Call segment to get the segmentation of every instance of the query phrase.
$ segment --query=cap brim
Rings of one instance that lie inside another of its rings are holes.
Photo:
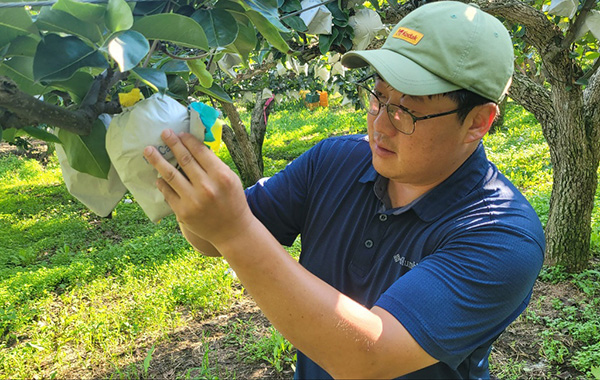
[[[369,65],[373,67],[382,78],[384,80],[395,89],[405,94],[417,96],[431,95],[449,92],[462,88],[430,72],[415,62],[407,58],[402,55],[387,49],[377,49],[379,50],[352,51],[345,54],[342,58],[342,64],[349,68],[357,68]]]

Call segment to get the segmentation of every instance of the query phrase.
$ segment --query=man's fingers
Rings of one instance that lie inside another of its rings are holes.
[[[157,149],[151,146],[149,146],[144,149],[144,155],[147,160],[158,172],[164,180],[176,193],[180,194],[184,191],[189,190],[190,186],[189,181],[172,165],[159,153]]]
[[[167,181],[162,178],[159,178],[156,183],[157,188],[160,190],[164,197],[166,202],[173,208],[173,202],[174,202],[180,199],[179,195],[173,190]]]
[[[209,148],[189,133],[180,133],[179,136],[183,143],[192,154],[195,160],[199,163],[203,170],[209,174],[215,170],[223,170],[222,165],[226,166]]]
[[[190,137],[198,143],[198,144],[191,147],[183,143],[180,137],[170,130],[166,130],[162,132],[161,137],[163,140],[170,148],[178,162],[181,168],[185,173],[191,182],[193,183],[197,180],[201,181],[206,176],[204,171],[195,158],[194,154],[196,150],[204,148],[201,143],[190,135]]]

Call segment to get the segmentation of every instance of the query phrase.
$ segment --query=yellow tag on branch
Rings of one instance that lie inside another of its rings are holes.
[[[133,88],[130,92],[126,93],[120,93],[118,94],[119,98],[119,101],[122,107],[130,107],[137,103],[139,101],[144,99],[144,97],[139,88]]]

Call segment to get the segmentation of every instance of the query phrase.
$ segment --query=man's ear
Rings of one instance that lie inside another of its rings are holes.
[[[465,136],[465,142],[468,143],[480,140],[489,130],[498,112],[498,106],[494,103],[490,102],[475,107],[466,118],[465,122],[469,123],[469,127]]]

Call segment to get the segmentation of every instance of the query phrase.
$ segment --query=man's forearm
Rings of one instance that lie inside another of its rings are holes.
[[[335,377],[368,378],[382,377],[393,378],[437,362],[426,354],[396,319],[380,308],[370,310],[352,300],[309,272],[290,256],[260,222],[256,221],[252,226],[234,238],[219,244],[217,248],[235,271],[241,281],[274,326],[300,350]]]
[[[213,245],[207,241],[199,237],[188,229],[183,223],[179,223],[180,229],[183,235],[190,244],[199,252],[206,256],[215,257],[220,257],[221,255],[217,249]]]

